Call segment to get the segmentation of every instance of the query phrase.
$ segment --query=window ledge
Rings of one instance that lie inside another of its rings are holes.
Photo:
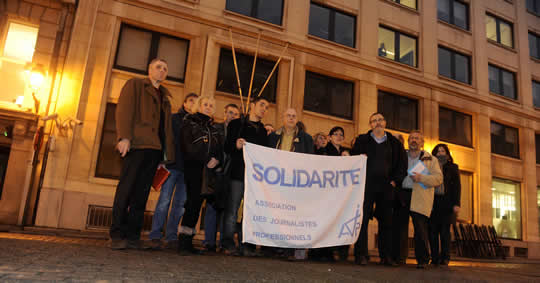
[[[228,98],[237,99],[239,103],[240,101],[240,96],[236,94],[233,94],[221,91],[215,90],[214,89],[214,93],[220,96],[226,97]],[[243,102],[244,104],[247,103],[247,97],[244,97],[243,95]],[[270,103],[270,105],[274,105],[274,107],[276,103],[271,101],[269,101]],[[254,96],[252,96],[251,95],[250,100],[254,98]],[[241,105],[238,106],[241,107]]]
[[[319,41],[326,44],[330,44],[335,46],[338,47],[345,49],[345,50],[353,52],[358,53],[359,50],[356,48],[345,45],[332,41],[318,37],[313,35],[307,34],[307,38],[313,40]]]
[[[333,120],[338,122],[342,122],[352,124],[354,124],[353,120],[351,120],[344,118],[334,116],[326,114],[319,113],[307,110],[303,110],[302,112],[307,114],[310,115],[322,118]]]
[[[442,24],[449,27],[459,31],[462,32],[464,32],[472,36],[472,31],[470,30],[464,29],[456,25],[446,22],[442,20],[438,19],[438,23]]]
[[[495,97],[496,97],[503,100],[502,102],[509,102],[518,106],[522,104],[516,99],[509,98],[503,95],[499,94],[489,91],[489,93]]]
[[[475,89],[475,87],[471,84],[464,83],[460,81],[452,79],[442,75],[438,74],[438,78],[444,81],[449,82],[463,86],[473,89]]]
[[[515,162],[524,163],[522,162],[524,161],[519,158],[512,157],[496,153],[491,152],[492,157],[495,157],[510,161]]]
[[[282,25],[278,25],[265,21],[252,17],[241,14],[236,12],[230,11],[225,9],[223,12],[226,17],[244,24],[251,24],[254,22],[259,25],[267,27],[273,29],[273,30],[282,32],[286,29]],[[282,14],[282,23],[283,21],[283,12]]]
[[[388,62],[393,64],[397,64],[399,66],[405,67],[409,69],[413,70],[417,72],[421,72],[421,71],[418,67],[414,67],[407,64],[401,63],[401,62],[386,58],[387,57],[377,56],[378,59],[384,62]]]
[[[112,72],[115,73],[125,75],[134,78],[147,78],[148,76],[149,75],[144,75],[137,73],[135,73],[118,69],[114,68],[113,67]],[[162,83],[166,86],[170,86],[185,87],[185,84],[180,82],[168,80],[166,80]]]
[[[420,13],[418,9],[415,9],[405,5],[398,3],[395,2],[390,0],[384,0],[385,2],[400,8],[402,8],[411,13],[413,13],[419,15],[420,15]]]
[[[494,45],[502,48],[517,54],[517,52],[515,48],[511,47],[505,45],[489,39],[487,39],[488,42]]]
[[[531,10],[526,9],[527,12],[537,17],[540,17],[540,14],[535,13],[534,11],[529,11]]]
[[[457,147],[463,150],[469,151],[470,152],[474,152],[475,150],[476,149],[472,146],[468,146],[455,143],[451,141],[442,139],[439,136],[439,141],[446,143],[451,144],[452,147]]]
[[[540,58],[536,58],[531,56],[532,57],[530,57],[533,62],[540,64]]]

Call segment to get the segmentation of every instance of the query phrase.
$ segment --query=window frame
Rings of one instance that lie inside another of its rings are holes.
[[[444,0],[449,2],[449,21],[446,21],[442,19],[437,15],[437,19],[463,30],[470,31],[470,7],[469,3],[457,0]],[[454,2],[458,2],[463,5],[466,6],[466,13],[467,11],[466,18],[466,27],[464,28],[455,24],[455,19]],[[439,8],[438,4],[437,7],[437,11],[438,13]]]
[[[126,23],[122,23],[120,29],[119,35],[116,48],[115,56],[113,64],[113,69],[115,69],[143,75],[148,75],[148,69],[144,70],[144,71],[137,69],[124,66],[118,65],[117,61],[120,50],[119,46],[122,40],[124,28],[129,28],[145,32],[149,32],[151,35],[151,40],[147,63],[146,65],[148,66],[153,58],[157,58],[157,54],[159,49],[159,43],[160,37],[167,37],[175,40],[184,41],[187,43],[185,60],[184,69],[184,78],[179,78],[173,77],[169,75],[165,78],[168,80],[183,83],[185,82],[187,67],[189,60],[190,40],[151,30],[146,29]]]
[[[489,87],[489,93],[497,95],[503,97],[507,99],[512,99],[510,100],[518,102],[518,88],[516,80],[516,73],[500,67],[496,65],[489,63],[488,64],[488,85],[489,83],[489,68],[490,66],[496,68],[498,71],[498,77],[497,75],[499,89],[500,89],[502,93],[497,93],[493,91]],[[515,97],[514,98],[504,95],[504,94],[503,72],[506,72],[512,74],[514,85],[514,93]]]
[[[402,5],[401,0],[387,0],[389,1],[400,5],[408,8],[411,9],[418,11],[418,0],[415,0],[415,6],[414,8],[409,6],[405,4],[403,4]]]
[[[526,10],[530,13],[536,16],[540,17],[540,0],[531,0],[533,1],[533,6],[535,10],[529,10],[527,3],[527,2],[532,1],[530,0],[526,0]]]
[[[472,59],[471,56],[454,50],[449,48],[442,45],[438,45],[438,49],[443,49],[449,52],[450,52],[450,77],[448,77],[439,73],[439,75],[457,82],[466,84],[472,86],[472,72],[471,63]],[[467,82],[463,82],[459,80],[456,79],[456,54],[466,57],[468,59],[467,63],[468,62],[467,66],[468,72]],[[438,70],[439,72],[440,64],[440,57],[438,53]]]
[[[538,81],[534,79],[532,79],[531,82],[531,90],[532,94],[533,102],[533,107],[537,109],[540,109],[540,94],[539,92],[538,100],[539,104],[537,106],[534,102],[535,102],[534,97],[534,85],[536,84],[538,85],[538,89],[540,92],[540,81]]]
[[[351,48],[356,48],[357,44],[357,15],[352,14],[335,8],[330,6],[327,6],[317,2],[310,1],[310,9],[308,19],[308,35],[325,40],[327,40],[337,44]],[[330,13],[329,14],[328,28],[329,34],[328,39],[310,33],[309,28],[309,24],[311,20],[311,5],[315,5],[325,9],[328,9]],[[354,28],[353,37],[353,44],[352,46],[335,41],[335,17],[336,13],[339,13],[348,16],[352,17],[354,19],[354,23],[353,28]]]
[[[260,0],[252,0],[253,4],[251,8],[250,15],[248,15],[229,9],[229,1],[235,1],[233,0],[226,0],[225,6],[225,10],[242,15],[248,17],[256,19],[260,21],[274,25],[281,26],[282,28],[283,24],[283,20],[285,7],[285,1],[287,0],[278,0],[281,1],[281,14],[279,24],[273,23],[269,21],[260,18],[256,16],[259,3]]]
[[[540,133],[535,133],[535,141],[536,157],[536,164],[539,165],[540,165],[540,150],[538,150],[538,146],[540,145]]]
[[[502,237],[502,233],[499,232],[501,231],[497,231],[497,237],[503,239],[514,240],[521,241],[523,238],[523,211],[521,198],[523,193],[522,190],[522,182],[495,176],[493,176],[492,179],[492,188],[494,188],[493,183],[494,181],[498,181],[499,183],[503,183],[515,185],[517,187],[517,191],[520,195],[515,197],[516,201],[519,202],[519,207],[516,207],[516,209],[519,209],[519,225],[518,225],[520,237],[514,238]],[[496,216],[494,214],[492,217],[492,225],[495,226],[493,222]],[[492,210],[494,207],[493,200],[493,196],[492,199]]]
[[[515,129],[517,132],[516,142],[515,144],[516,150],[517,155],[515,156],[504,154],[505,153],[496,152],[492,149],[494,149],[493,134],[490,129],[490,135],[491,149],[491,153],[507,157],[516,159],[521,160],[520,152],[519,135],[519,128],[517,128],[503,124],[493,120],[491,120],[490,123],[490,127],[491,129],[491,124],[495,123],[505,128],[505,136],[507,128]]]
[[[444,106],[439,105],[439,140],[442,141],[449,143],[458,145],[470,148],[473,148],[474,141],[473,132],[473,119],[472,115],[467,114]],[[458,142],[457,141],[444,138],[441,137],[440,116],[441,109],[444,109],[445,111],[449,111],[453,114],[452,117],[453,129],[457,129],[458,128],[455,121],[456,121],[456,114],[460,115],[467,116],[470,118],[470,132],[469,134],[471,138],[471,142],[470,144],[466,144]]]
[[[530,41],[529,36],[530,35],[531,35],[535,38],[537,46],[536,55],[537,56],[534,56],[530,54],[532,50],[531,49],[529,53],[530,57],[531,57],[537,60],[540,60],[540,35],[537,34],[529,30],[528,33],[528,38]],[[529,45],[530,47],[530,43],[529,41]]]
[[[402,98],[414,102],[415,110],[416,111],[415,116],[415,124],[412,129],[408,129],[397,127],[392,124],[400,124],[393,121],[399,119],[392,117],[391,124],[389,117],[385,116],[385,119],[387,123],[387,128],[389,129],[406,133],[409,133],[415,130],[419,129],[419,114],[420,116],[419,110],[420,106],[419,105],[419,100],[417,99],[395,93],[381,89],[377,89],[377,112],[378,112],[384,115],[382,109],[379,109],[379,98],[381,94],[386,95],[392,97],[396,100]],[[394,110],[394,114],[397,110]],[[395,116],[399,117],[399,114]]]
[[[110,106],[115,108],[111,110],[114,114],[115,113],[117,105],[117,103],[109,101],[107,101],[105,106],[102,126],[101,127],[101,134],[98,146],[98,151],[97,153],[95,166],[94,173],[94,177],[96,178],[100,178],[114,180],[119,180],[120,176],[116,176],[111,174],[101,174],[101,172],[98,172],[101,162],[100,156],[103,148],[103,144],[106,131],[107,132],[112,132],[106,129],[107,117],[107,108]],[[116,127],[115,125],[115,133],[117,132]]]
[[[355,81],[346,80],[336,77],[326,75],[309,70],[305,70],[304,94],[303,102],[302,106],[304,110],[320,114],[339,118],[347,120],[353,120],[355,116],[354,106],[355,100]],[[336,114],[332,113],[325,113],[306,108],[305,104],[307,92],[306,92],[308,81],[308,76],[312,75],[318,79],[325,79],[326,93],[330,93],[329,86],[329,82],[334,81],[339,81],[352,84],[351,103],[349,103],[351,116],[349,117],[345,115]]]
[[[419,55],[418,38],[418,37],[406,33],[400,32],[400,31],[385,25],[380,24],[379,27],[390,31],[394,33],[394,40],[395,44],[394,49],[394,58],[393,60],[384,56],[381,56],[377,54],[378,57],[383,58],[387,60],[394,61],[398,63],[406,65],[414,68],[418,68]],[[406,36],[415,40],[415,60],[414,65],[410,65],[402,62],[400,61],[401,55],[399,49],[400,51],[400,35],[402,35]]]
[[[514,25],[513,23],[503,19],[490,13],[486,13],[486,16],[492,17],[495,21],[496,31],[497,40],[495,41],[492,40],[488,38],[486,33],[486,37],[489,42],[493,42],[499,45],[512,49],[514,49],[515,42],[514,35]],[[500,24],[501,22],[506,24],[510,26],[511,32],[511,46],[509,46],[501,42]]]

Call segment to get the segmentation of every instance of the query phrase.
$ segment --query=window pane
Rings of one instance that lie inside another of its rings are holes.
[[[516,99],[515,85],[514,74],[510,72],[504,71],[502,71],[503,85],[503,94],[504,96],[512,99]]]
[[[24,107],[33,107],[33,99],[29,93],[25,98],[25,88],[27,79],[25,73],[25,63],[16,63],[12,61],[4,60],[0,60],[0,85],[2,85],[2,92],[0,95],[0,100],[7,102],[15,102],[18,97],[24,97],[22,102]]]
[[[125,26],[124,26],[121,33],[116,62],[117,66],[125,67],[144,72],[147,70],[148,58],[150,50],[152,35],[150,32],[140,30]]]
[[[532,12],[534,12],[534,1],[536,0],[526,0],[526,4],[527,10],[528,10]]]
[[[439,19],[449,23],[450,21],[450,10],[449,1],[451,0],[438,0],[437,9],[438,20]]]
[[[444,141],[465,146],[472,147],[472,117],[469,115],[448,109],[446,108],[440,107],[439,112],[439,138]]]
[[[496,20],[492,16],[486,15],[486,30],[487,38],[494,41],[497,41],[496,24]]]
[[[540,164],[540,134],[535,134],[536,153],[536,164]]]
[[[416,39],[400,34],[400,57],[399,62],[404,63],[412,66],[416,66]]]
[[[455,53],[454,55],[455,61],[455,79],[464,83],[470,84],[469,63],[469,57],[459,54]]]
[[[329,39],[330,32],[329,29],[330,14],[330,10],[315,4],[311,3],[310,9],[309,28],[309,34],[325,39]]]
[[[503,125],[492,121],[491,124],[491,145],[492,153],[499,154],[515,158],[519,158],[519,149],[518,144],[519,140],[518,133],[518,129]]]
[[[330,85],[329,90],[330,88],[331,109],[330,114],[336,116],[352,118],[352,114],[353,92],[353,83],[339,80],[329,80]]]
[[[452,78],[451,73],[451,53],[449,50],[442,48],[438,48],[439,64],[438,68],[440,76],[441,75],[450,78]]]
[[[529,42],[530,56],[535,58],[540,59],[540,48],[539,44],[540,40],[540,37],[537,36],[531,33],[528,34]]]
[[[185,66],[188,48],[188,41],[184,40],[180,40],[172,38],[165,36],[161,36],[160,38],[158,51],[157,58],[161,58],[167,61],[168,69],[168,76],[174,78],[183,80],[184,78]]]
[[[403,5],[407,6],[413,9],[416,9],[416,0],[400,0],[399,3]]]
[[[461,189],[460,210],[458,216],[459,220],[464,220],[472,223],[473,219],[473,212],[472,208],[473,202],[473,175],[470,173],[461,171],[460,174]]]
[[[256,14],[257,18],[277,25],[281,25],[282,19],[282,10],[283,0],[258,0],[258,8]]]
[[[488,73],[489,79],[489,87],[490,91],[494,93],[500,94],[502,93],[500,88],[499,75],[499,69],[493,66],[489,65],[488,69],[489,69]]]
[[[540,108],[540,82],[532,81],[532,87],[533,103],[534,107],[536,107]]]
[[[385,57],[394,60],[395,58],[395,34],[393,31],[380,27],[379,28],[379,41],[378,56]]]
[[[378,112],[382,113],[387,122],[387,127],[391,129],[407,132],[417,129],[417,100],[412,99],[382,91],[378,91]]]
[[[512,26],[509,24],[505,23],[501,21],[500,24],[500,35],[501,41],[500,43],[509,47],[513,47],[513,42],[512,44],[513,39],[512,32]]]
[[[468,29],[468,16],[467,5],[459,2],[458,1],[454,1],[454,24],[464,29]]]
[[[352,119],[352,110],[354,90],[354,84],[351,82],[325,76],[310,72],[306,72],[306,78],[304,98],[304,109],[316,112],[345,118]]]
[[[242,14],[247,16],[251,16],[252,4],[253,0],[227,0],[226,4],[226,8],[227,10]]]
[[[4,47],[3,54],[6,57],[27,62],[31,62],[33,57],[38,33],[38,28],[30,26],[14,23],[10,23]]]
[[[355,18],[351,16],[344,14],[336,12],[335,15],[334,41],[341,44],[353,47],[355,46]]]
[[[97,177],[116,179],[118,179],[121,173],[122,165],[122,159],[115,149],[117,141],[115,122],[115,118],[116,104],[107,103],[104,123],[98,157],[95,175]]]
[[[496,178],[493,178],[492,183],[492,196],[493,218],[493,224],[499,237],[514,239],[521,239],[521,221],[520,188],[520,184],[515,182]]]

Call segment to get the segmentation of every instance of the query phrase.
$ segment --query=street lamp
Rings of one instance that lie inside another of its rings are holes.
[[[28,81],[29,85],[32,90],[32,97],[34,101],[34,105],[36,114],[40,113],[39,112],[40,102],[38,98],[36,97],[36,93],[39,89],[43,83],[45,78],[46,73],[42,64],[38,64],[34,65],[30,63],[28,63],[25,68],[27,73]]]

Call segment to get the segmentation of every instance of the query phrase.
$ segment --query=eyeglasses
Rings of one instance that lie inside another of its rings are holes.
[[[378,119],[374,119],[370,121],[370,123],[374,123],[386,121],[385,120],[384,118],[380,118]]]
[[[340,133],[333,133],[332,136],[339,136],[344,137],[344,134]]]

